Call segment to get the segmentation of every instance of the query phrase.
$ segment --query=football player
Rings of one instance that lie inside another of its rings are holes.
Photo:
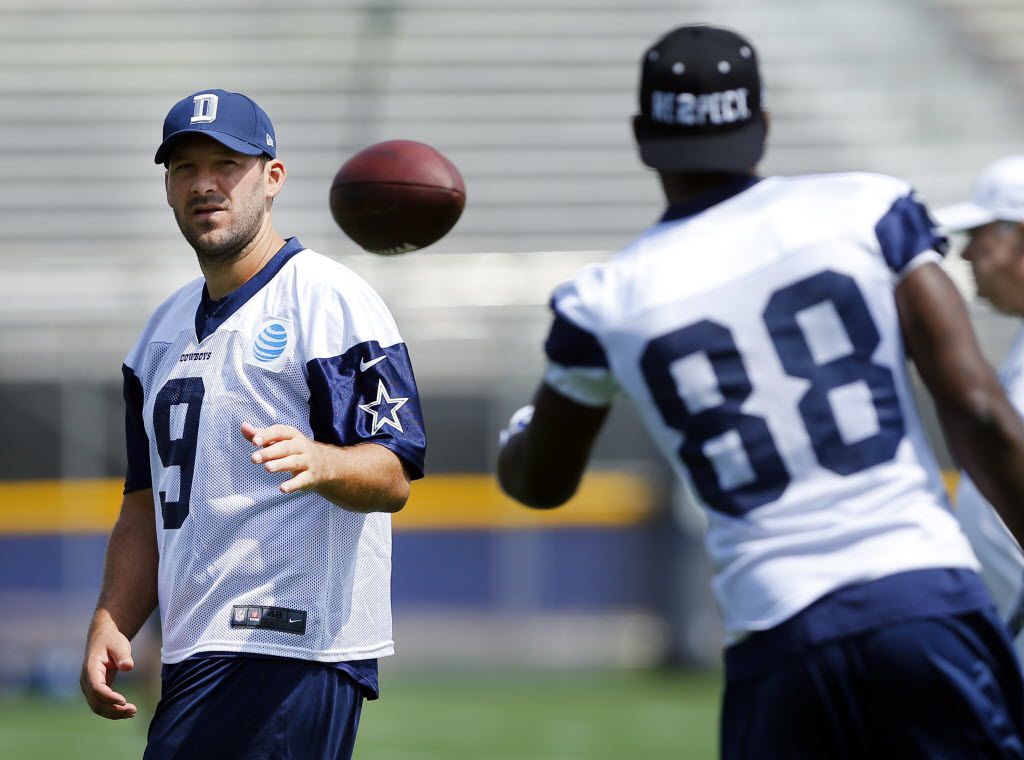
[[[150,727],[146,758],[350,757],[363,699],[377,695],[377,659],[393,653],[390,601],[390,518],[407,500],[411,480],[422,476],[425,437],[410,359],[390,312],[373,289],[347,268],[277,233],[271,206],[287,178],[270,118],[247,96],[212,88],[187,97],[170,108],[154,162],[164,165],[167,201],[186,240],[196,252],[203,275],[176,292],[152,315],[123,365],[128,463],[123,506],[110,538],[100,599],[88,635],[80,685],[92,710],[107,718],[134,717],[137,708],[112,688],[116,673],[133,668],[130,640],[158,603],[163,637],[162,694]]]
[[[971,264],[979,295],[1004,314],[1024,317],[1024,156],[1012,156],[998,160],[984,170],[975,181],[971,200],[937,210],[936,218],[948,231],[967,232],[970,240],[961,255]],[[1020,545],[965,472],[961,477],[956,496],[956,514],[981,564],[981,574],[1013,636],[1018,656],[1024,657],[1024,559]],[[1018,412],[1024,413],[1024,330],[1015,339],[1001,367],[1000,379]]]
[[[767,131],[756,52],[748,41],[728,29],[687,25],[669,32],[644,53],[635,131],[642,162],[657,170],[669,205],[660,220],[606,263],[588,268],[553,294],[554,321],[545,345],[549,366],[532,406],[518,411],[503,434],[498,473],[506,492],[533,508],[557,507],[573,494],[609,406],[620,391],[633,400],[658,446],[708,509],[707,545],[716,571],[714,586],[728,636],[720,750],[725,758],[1024,757],[1024,698],[1021,675],[1009,639],[977,572],[978,564],[950,509],[912,397],[905,366],[905,344],[934,396],[953,451],[1018,535],[1024,535],[1024,429],[979,350],[958,292],[938,265],[946,244],[907,183],[887,176],[853,173],[785,178],[756,176]]]

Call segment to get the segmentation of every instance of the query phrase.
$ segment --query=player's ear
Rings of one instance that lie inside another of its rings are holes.
[[[165,181],[165,195],[168,205],[173,208],[173,205],[171,201],[169,185],[169,169],[165,168],[164,183]]]
[[[286,178],[287,172],[285,166],[281,160],[275,158],[267,161],[264,171],[267,184],[267,194],[269,198],[274,198],[282,189]]]
[[[1014,247],[1018,256],[1024,256],[1024,222],[1013,222],[1014,243]]]

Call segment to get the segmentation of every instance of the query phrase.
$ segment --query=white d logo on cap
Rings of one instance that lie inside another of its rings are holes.
[[[190,123],[206,123],[213,122],[216,118],[217,112],[218,98],[217,94],[209,93],[194,96],[194,113],[190,120]]]

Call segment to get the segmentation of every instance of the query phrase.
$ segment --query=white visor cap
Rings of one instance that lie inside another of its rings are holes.
[[[946,230],[954,232],[969,230],[996,221],[1024,221],[1024,156],[1011,156],[997,160],[983,170],[974,183],[970,200],[938,209],[934,213],[936,220]]]

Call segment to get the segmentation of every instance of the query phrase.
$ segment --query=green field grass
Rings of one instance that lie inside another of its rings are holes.
[[[360,760],[603,760],[613,758],[682,759],[715,757],[720,678],[716,675],[686,675],[651,672],[555,673],[499,671],[483,673],[382,673],[382,699],[365,704],[355,757]],[[141,757],[150,712],[145,710],[133,721],[107,722],[90,714],[82,701],[61,702],[24,698],[0,700],[0,757],[36,760],[124,760]]]

